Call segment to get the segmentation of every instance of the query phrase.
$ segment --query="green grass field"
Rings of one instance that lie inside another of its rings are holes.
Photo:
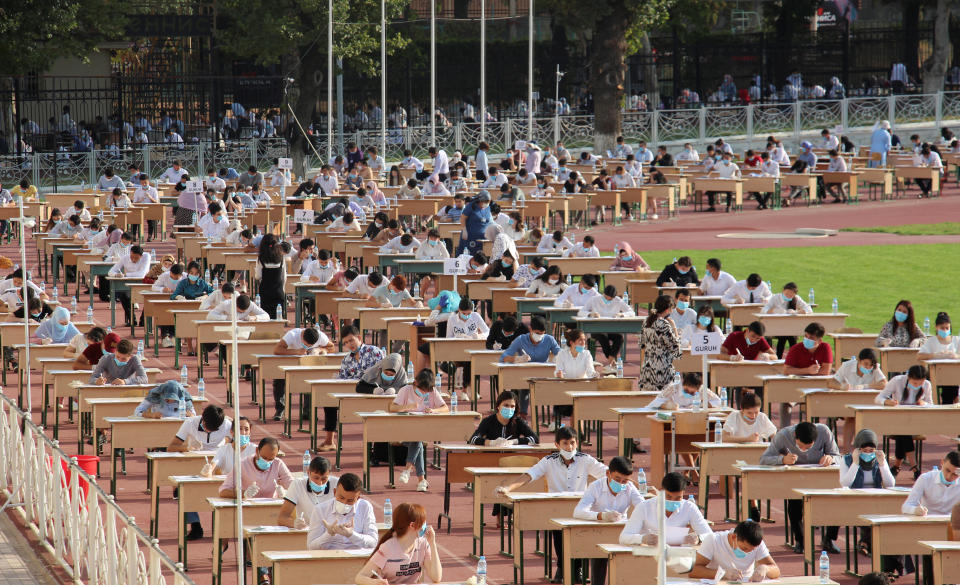
[[[833,297],[838,299],[840,311],[851,315],[846,324],[871,333],[879,331],[883,323],[891,318],[896,303],[901,299],[909,299],[914,304],[918,322],[922,327],[923,317],[930,317],[932,322],[938,311],[948,311],[960,322],[960,244],[932,244],[927,245],[823,247],[744,249],[654,251],[641,254],[652,267],[658,270],[680,255],[690,255],[700,275],[705,273],[706,260],[712,256],[721,259],[724,270],[741,280],[754,271],[764,279],[772,281],[775,293],[788,281],[796,282],[805,300],[810,287],[814,287],[819,311],[830,311]]]
[[[910,224],[891,226],[856,227],[844,228],[840,231],[858,232],[887,233],[901,235],[956,235],[960,234],[960,223],[954,222],[941,222],[943,223],[925,224]]]

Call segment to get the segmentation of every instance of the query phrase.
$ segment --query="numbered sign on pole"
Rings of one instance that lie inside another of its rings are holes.
[[[527,144],[525,140],[519,140],[515,141],[515,149],[518,150],[522,150],[526,149]]]
[[[186,190],[189,192],[199,193],[204,191],[203,180],[188,180],[186,186]]]
[[[288,170],[292,169],[293,163],[292,158],[278,158],[278,168],[282,170]]]
[[[294,211],[294,223],[307,224],[312,224],[314,221],[314,211],[309,209],[298,209]]]
[[[467,268],[469,260],[461,257],[453,258],[444,259],[443,274],[448,275],[463,275],[467,273]]]
[[[696,333],[692,338],[691,349],[691,355],[712,355],[720,353],[720,347],[723,342],[723,335],[715,332]]]

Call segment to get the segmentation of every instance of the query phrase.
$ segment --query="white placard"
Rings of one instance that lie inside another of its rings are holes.
[[[518,140],[516,141],[515,142],[515,149],[518,150],[525,150],[527,144],[525,140]]]
[[[202,180],[188,180],[186,186],[186,190],[190,192],[200,193],[204,191],[204,186]]]
[[[292,165],[293,163],[292,158],[278,158],[278,168],[282,170],[287,170],[292,169]]]
[[[461,257],[453,258],[444,259],[443,274],[446,275],[462,275],[466,274],[469,260]]]
[[[723,335],[715,332],[698,333],[693,337],[691,347],[691,355],[711,355],[720,353],[720,347],[723,342]]]
[[[307,224],[313,224],[315,217],[314,211],[310,209],[295,209],[294,212],[294,223]]]

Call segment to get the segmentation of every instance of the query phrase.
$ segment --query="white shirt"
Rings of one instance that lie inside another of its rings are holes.
[[[187,170],[182,167],[179,169],[175,169],[171,166],[157,179],[158,183],[179,183],[183,174],[187,174]]]
[[[237,310],[237,321],[265,321],[269,320],[269,315],[252,301],[246,311]],[[207,314],[207,320],[213,320],[226,321],[231,319],[232,304],[232,300],[227,300],[219,304]]]
[[[447,322],[446,338],[485,338],[489,333],[489,328],[477,311],[472,311],[466,320],[461,317],[459,311],[454,314],[452,314]]]
[[[889,467],[888,460],[884,457],[877,457],[874,461],[874,465],[879,465],[882,485],[874,485],[872,469],[863,471],[863,488],[889,488],[895,486],[895,479]],[[851,464],[847,466],[845,457],[839,457],[837,460],[839,464],[840,472],[840,487],[851,487],[856,478],[857,473],[860,469],[860,463],[859,458],[856,460],[851,460]]]
[[[368,282],[368,275],[358,275],[346,288],[346,292],[353,294],[369,295],[372,290]]]
[[[920,389],[918,390],[907,389],[906,385],[910,382],[906,374],[895,376],[888,381],[884,389],[875,397],[875,404],[883,404],[885,400],[895,399],[902,405],[916,405],[918,398],[922,399],[928,406],[933,404],[932,393],[932,386],[929,380],[924,380]],[[904,398],[904,390],[908,390]]]
[[[680,409],[691,409],[702,404],[702,398],[699,391],[692,395],[688,394],[684,391],[682,386],[678,386],[674,383],[669,383],[647,406],[651,408],[658,408],[668,402],[672,402]],[[717,407],[721,406],[719,396],[708,390],[707,398],[709,407]]]
[[[165,292],[164,289],[168,289],[172,293],[176,288],[180,281],[184,276],[182,272],[179,279],[173,279],[171,273],[169,272],[162,272],[150,289],[155,292]]]
[[[545,477],[547,482],[549,492],[584,492],[588,483],[588,475],[597,479],[605,478],[607,467],[590,455],[578,451],[569,465],[564,465],[560,452],[556,452],[544,457],[525,472],[534,480]]]
[[[563,307],[565,302],[569,301],[573,307],[579,308],[584,306],[588,300],[592,297],[599,295],[595,288],[590,288],[583,292],[581,290],[582,286],[579,284],[574,284],[566,288],[555,301],[555,306],[559,307]]]
[[[788,314],[787,302],[781,293],[771,296],[764,307],[762,308],[761,313],[782,314]],[[797,314],[809,314],[813,312],[808,304],[798,294],[795,295],[796,305],[796,310]]]
[[[221,217],[219,222],[211,220],[202,226],[203,233],[206,238],[211,238],[216,241],[222,241],[226,236],[229,230],[229,220],[225,217]]]
[[[317,277],[319,283],[325,284],[339,271],[339,266],[336,261],[328,258],[326,267],[322,267],[319,260],[310,261],[302,271],[300,282],[309,282],[313,281],[313,277]]]
[[[761,173],[766,176],[779,177],[781,172],[779,163],[771,159],[762,162],[760,166]]]
[[[655,534],[659,531],[657,498],[652,498],[645,501],[635,508],[623,530],[619,539],[620,543],[625,545],[640,544],[642,537],[647,534]],[[705,540],[712,532],[698,507],[687,500],[682,499],[678,510],[666,517],[665,524],[668,527],[690,528]],[[667,544],[677,545],[682,543],[682,538],[675,540],[668,537]]]
[[[432,176],[436,176],[440,174],[449,174],[449,158],[444,149],[438,149],[437,153],[433,158],[433,171]]]
[[[418,248],[415,257],[417,259],[444,259],[449,258],[449,253],[443,241],[438,240],[435,242],[428,239]]]
[[[134,192],[133,203],[159,203],[159,197],[157,189],[149,185],[145,187],[141,185],[137,187]]]
[[[654,160],[654,155],[652,151],[645,147],[639,147],[635,154],[635,159],[641,163],[650,163]]]
[[[591,313],[595,313],[602,317],[616,317],[620,316],[631,317],[635,316],[633,309],[623,302],[622,297],[615,297],[608,302],[603,294],[597,294],[590,297],[578,312],[578,317],[588,317]]]
[[[588,486],[573,513],[574,518],[586,520],[597,520],[597,514],[607,510],[611,510],[625,515],[631,507],[635,509],[643,504],[644,498],[632,482],[627,482],[619,493],[615,494],[610,490],[607,477],[603,477],[596,480]]]
[[[475,156],[475,165],[476,171],[480,171],[486,176],[489,172],[489,165],[487,155],[487,151],[483,150],[478,150]]]
[[[207,189],[213,189],[218,192],[224,191],[226,187],[226,182],[221,178],[217,176],[212,177],[208,176],[204,181],[204,187]]]
[[[137,262],[133,262],[129,254],[128,254],[117,259],[114,265],[109,271],[110,276],[115,276],[121,274],[128,278],[136,278],[145,276],[149,269],[151,264],[151,258],[149,252],[144,252]]]
[[[588,248],[581,242],[576,244],[563,255],[566,257],[573,257],[596,258],[600,257],[600,252],[595,243]]]
[[[941,343],[939,335],[935,334],[927,337],[925,343],[920,347],[919,353],[924,354],[936,354],[944,352],[960,353],[960,336],[956,335],[951,335],[951,340],[947,343]]]
[[[960,504],[960,482],[954,481],[953,485],[946,486],[941,482],[940,471],[931,470],[920,475],[916,481],[901,509],[904,514],[915,514],[918,506],[923,505],[929,514],[950,515],[955,505]]]
[[[840,156],[835,157],[831,157],[830,160],[827,171],[830,172],[843,172],[847,171],[846,161]]]
[[[371,549],[375,547],[378,539],[378,532],[373,507],[367,499],[359,498],[347,514],[342,515],[336,513],[336,501],[333,497],[322,502],[315,507],[309,520],[310,530],[307,537],[307,549],[312,550],[344,550]],[[336,534],[329,534],[323,520],[340,524],[351,523],[354,532],[349,538]]]
[[[422,172],[424,166],[421,160],[413,156],[404,158],[401,162],[401,168],[414,168],[418,174],[419,173]]]
[[[738,558],[734,555],[732,547],[729,542],[728,535],[734,531],[731,530],[709,534],[703,538],[698,553],[705,558],[709,559],[708,569],[716,569],[722,567],[727,574],[735,578],[738,571],[742,572],[744,582],[748,581],[754,572],[755,563],[770,556],[767,548],[763,541],[743,558]]]
[[[696,325],[697,317],[696,311],[689,307],[681,313],[679,309],[674,309],[667,318],[674,322],[678,331],[682,331],[687,327],[691,325]]]
[[[768,439],[777,433],[777,429],[764,412],[760,411],[755,420],[751,423],[746,420],[740,411],[732,411],[723,424],[723,430],[734,437],[740,438],[750,436],[755,433],[759,435],[761,439]]]
[[[502,185],[507,184],[508,180],[504,173],[499,172],[495,175],[490,175],[481,185],[482,189],[494,190],[498,191]]]
[[[333,174],[326,176],[321,174],[315,178],[315,182],[319,185],[322,192],[327,195],[336,194],[338,191],[338,182],[337,177]]]
[[[201,429],[202,417],[199,415],[185,419],[175,436],[186,443],[191,436],[201,444],[201,448],[207,450],[216,449],[232,431],[232,420],[226,417],[218,430],[211,432],[207,432]]]
[[[92,217],[89,210],[85,208],[81,210],[76,209],[75,207],[72,207],[66,217],[68,218],[72,215],[78,215],[83,222],[89,222]],[[9,194],[8,190],[7,192],[8,196]]]
[[[720,178],[741,178],[741,173],[739,167],[735,164],[729,161],[725,161],[721,160],[713,166],[712,171],[717,173]]]
[[[716,279],[709,270],[701,281],[700,287],[706,296],[722,296],[732,287],[737,283],[736,279],[727,272],[720,270]]]
[[[722,300],[722,304],[726,305],[748,303],[752,292],[754,302],[764,304],[771,298],[771,292],[765,282],[761,281],[760,285],[752,291],[748,288],[746,280],[739,280],[724,293]]]
[[[409,253],[414,251],[421,246],[421,242],[415,238],[412,239],[410,244],[406,246],[402,245],[401,240],[402,236],[396,236],[380,248],[380,253]]]
[[[568,346],[560,350],[555,359],[556,369],[561,372],[563,378],[568,379],[572,379],[591,378],[596,376],[596,371],[593,362],[594,357],[585,346],[576,356],[572,353],[571,348]]]
[[[553,253],[572,248],[573,244],[569,239],[565,237],[559,242],[555,241],[551,235],[549,236],[544,236],[540,241],[537,248],[537,253]]]
[[[937,152],[932,151],[927,155],[920,155],[921,162],[924,166],[939,169],[942,176],[943,172],[943,168],[941,158]]]
[[[874,366],[869,375],[863,376],[859,369],[859,360],[855,357],[843,362],[834,375],[834,379],[841,384],[848,384],[855,389],[861,389],[868,388],[877,382],[882,382],[886,379],[878,363]]]
[[[834,135],[829,135],[821,139],[821,148],[828,150],[835,149],[839,149],[840,145],[839,138]]]
[[[318,330],[319,334],[318,341],[310,347],[306,346],[302,338],[304,328],[294,328],[287,332],[282,338],[288,349],[300,350],[326,346],[330,344],[329,338],[322,330]]]
[[[302,477],[294,480],[286,491],[284,495],[283,499],[292,503],[296,507],[295,516],[303,515],[305,519],[309,522],[311,519],[315,508],[325,501],[333,499],[336,487],[339,479],[333,476],[329,476],[327,484],[322,492],[314,492],[309,488],[309,477]]]
[[[624,189],[628,188],[635,187],[636,184],[634,178],[628,173],[624,172],[623,174],[614,174],[612,178],[614,186],[618,189]]]
[[[675,161],[686,161],[699,162],[699,156],[696,150],[692,149],[688,150],[684,149],[675,156]]]
[[[234,467],[234,450],[233,443],[228,442],[224,442],[216,451],[212,464],[220,470],[222,474],[228,475],[232,474]],[[255,442],[249,442],[241,451],[241,460],[255,454],[257,446]]]

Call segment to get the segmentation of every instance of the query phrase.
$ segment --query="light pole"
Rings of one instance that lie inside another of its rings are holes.
[[[19,211],[19,217],[13,219],[20,224],[20,244],[22,292],[24,335],[25,342],[24,347],[25,354],[24,359],[20,364],[25,374],[25,405],[20,405],[25,412],[28,419],[32,420],[32,402],[30,356],[30,336],[29,285],[29,279],[26,264],[26,242],[25,233],[27,228],[33,228],[36,224],[36,219],[24,217],[23,197],[18,195],[17,200]]]
[[[485,0],[480,0],[481,11],[480,34],[480,69],[481,73],[480,86],[480,141],[485,141],[485,120],[486,94],[485,71],[486,56],[485,41],[486,35]]]
[[[328,0],[328,15],[327,48],[328,56],[327,63],[328,67],[327,84],[327,136],[328,140],[327,149],[327,153],[328,161],[321,161],[321,165],[325,164],[333,159],[334,154],[333,147],[333,23],[334,17],[333,0]]]
[[[559,115],[560,111],[559,92],[559,84],[562,78],[566,74],[560,70],[560,67],[558,63],[556,70],[555,92],[554,111],[555,109],[554,124],[554,144],[560,141],[560,126]]]
[[[381,0],[381,64],[381,151],[380,155],[386,160],[387,153],[386,144],[386,111],[387,89],[387,60],[386,37],[386,11],[385,4],[386,0]]]
[[[534,0],[529,0],[528,37],[528,89],[527,142],[534,141],[533,117],[534,105],[533,80],[534,70]]]
[[[436,146],[437,141],[436,138],[435,116],[436,108],[436,0],[430,0],[430,113],[429,111],[430,126],[431,146]]]

